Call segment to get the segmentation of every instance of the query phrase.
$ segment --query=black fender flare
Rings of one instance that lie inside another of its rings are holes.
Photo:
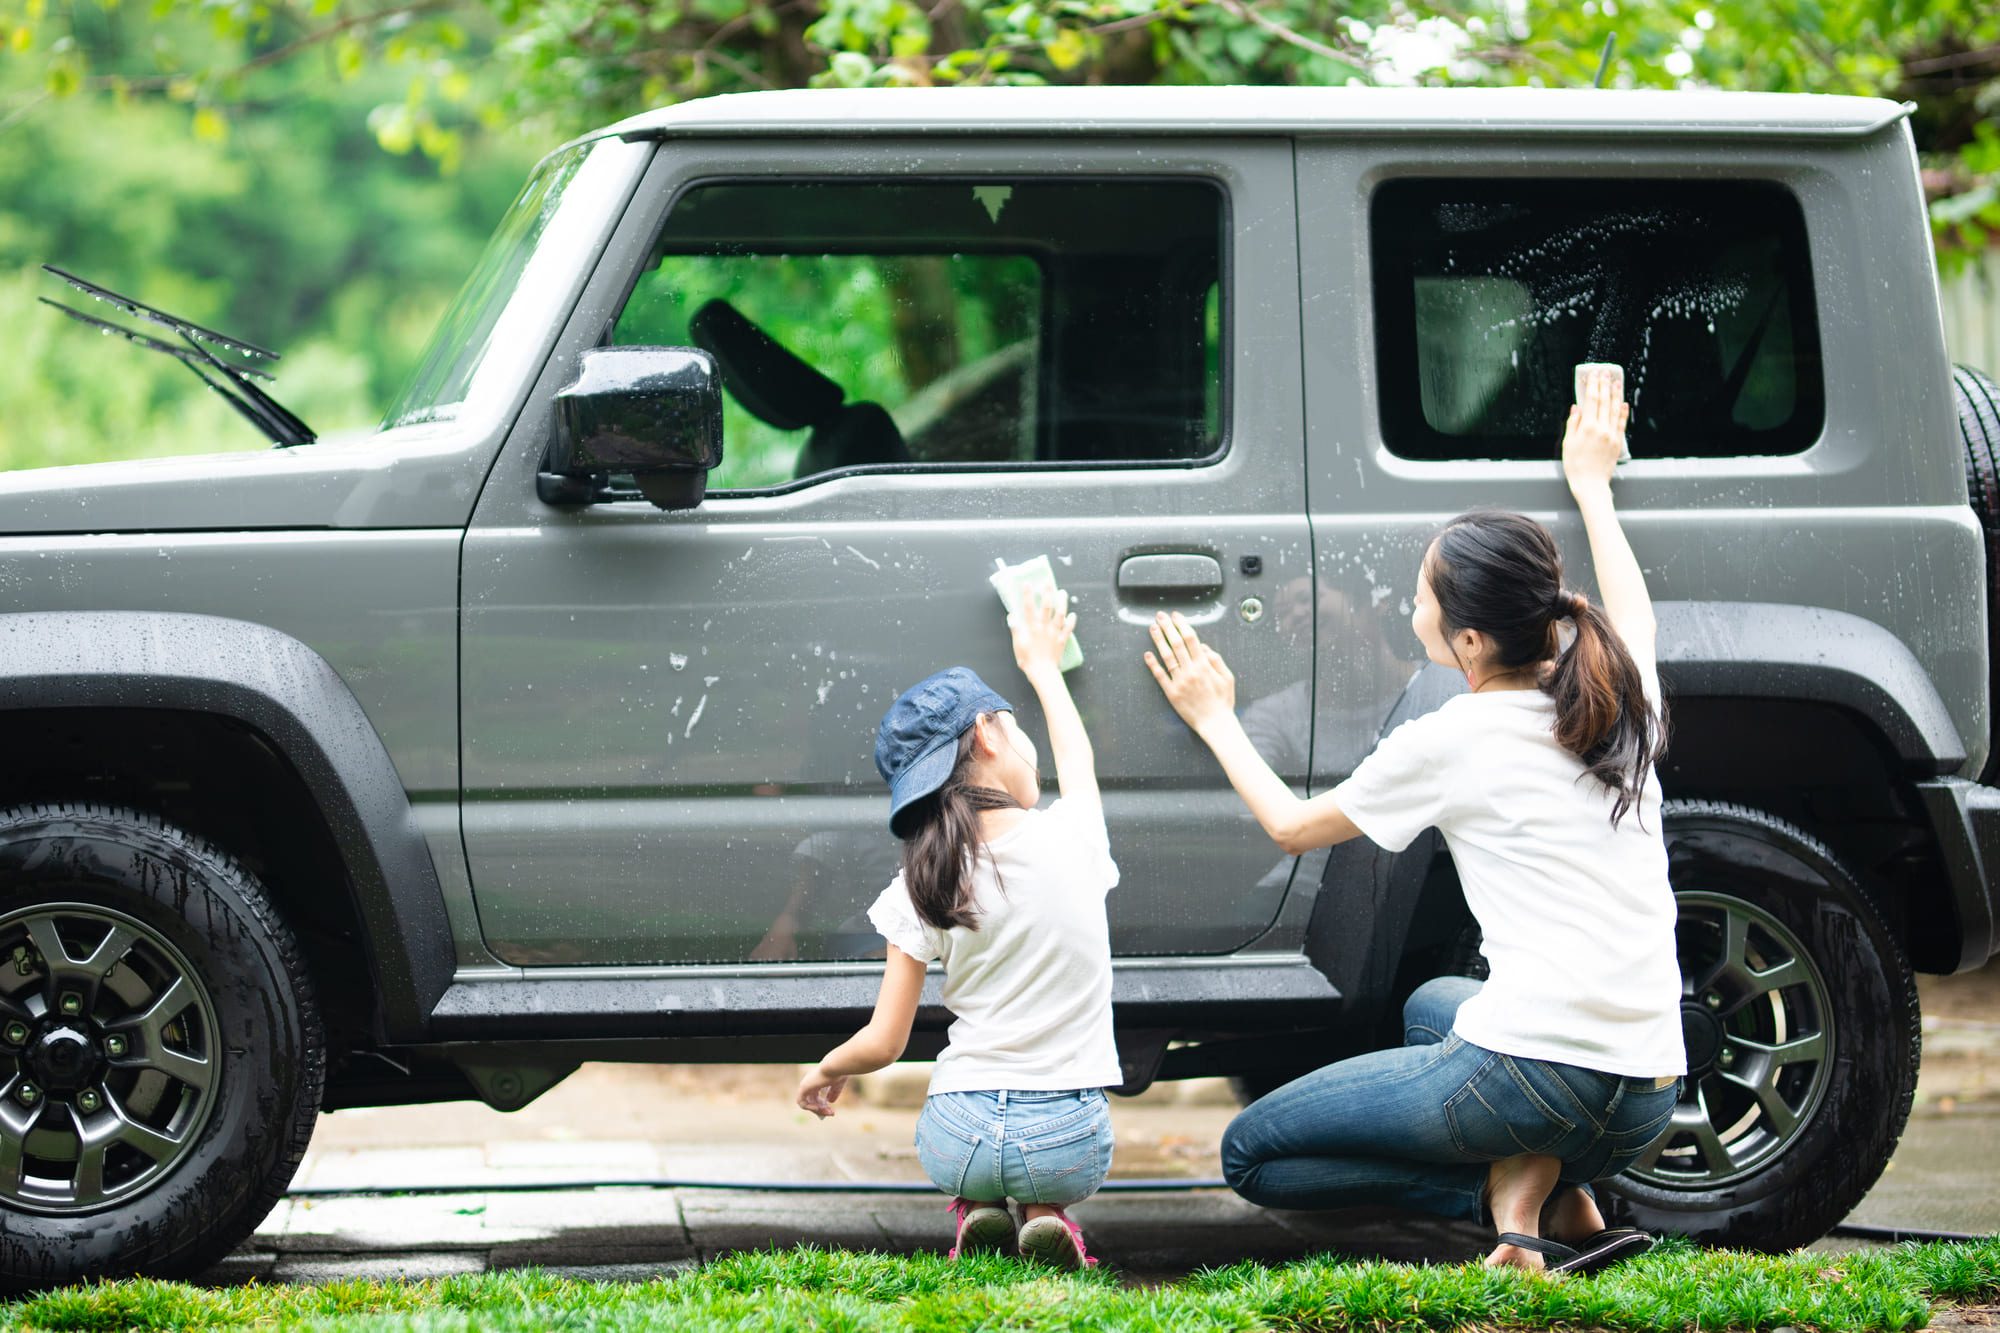
[[[1659,666],[1668,699],[1700,697],[1764,698],[1826,703],[1859,715],[1877,729],[1914,779],[1955,774],[1968,760],[1966,745],[1930,675],[1909,647],[1888,628],[1851,613],[1794,604],[1665,600],[1657,604]]]
[[[287,760],[317,804],[338,849],[355,902],[386,1041],[422,1040],[430,1012],[451,982],[454,949],[439,879],[400,778],[379,735],[345,682],[325,659],[300,640],[265,625],[221,617],[150,610],[0,613],[0,710],[137,707],[225,716],[253,729]]]

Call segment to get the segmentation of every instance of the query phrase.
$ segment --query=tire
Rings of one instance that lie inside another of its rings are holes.
[[[295,939],[254,877],[218,848],[147,813],[88,803],[31,805],[0,811],[0,1288],[17,1292],[103,1276],[185,1277],[199,1273],[239,1243],[281,1198],[310,1140],[325,1077],[323,1040],[312,988]]]
[[[2000,383],[1968,366],[1953,367],[1954,400],[1965,457],[1969,500],[1979,520],[1985,540],[1987,584],[1990,599],[2000,592]],[[2000,607],[1989,604],[1989,697],[2000,702]],[[1992,784],[2000,774],[2000,753],[1992,753],[1981,780]]]
[[[1913,972],[1854,876],[1825,846],[1795,827],[1754,809],[1712,802],[1675,801],[1665,808],[1665,833],[1679,919],[1689,1077],[1673,1125],[1626,1174],[1598,1186],[1608,1214],[1653,1232],[1683,1233],[1702,1244],[1780,1251],[1810,1243],[1844,1219],[1882,1175],[1905,1125],[1915,1090],[1922,1038]]]

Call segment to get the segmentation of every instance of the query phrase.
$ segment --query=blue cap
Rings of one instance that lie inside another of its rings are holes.
[[[948,779],[957,762],[957,741],[982,713],[1013,710],[1010,703],[988,687],[969,667],[955,666],[933,674],[900,695],[879,724],[874,756],[878,770],[891,787],[890,829],[900,838],[908,834],[898,821],[908,806],[938,790]]]

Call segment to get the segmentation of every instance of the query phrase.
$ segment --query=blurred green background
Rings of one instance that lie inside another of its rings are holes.
[[[44,261],[283,352],[275,394],[324,436],[369,430],[379,420],[492,229],[539,156],[573,134],[645,107],[709,93],[781,86],[988,83],[1589,83],[1608,35],[1620,41],[1605,78],[1610,86],[1700,86],[1866,93],[1911,99],[1953,317],[1987,328],[2000,223],[2000,7],[1987,0],[1661,3],[1620,7],[1619,0],[1475,0],[1460,7],[1302,0],[1011,0],[771,0],[298,0],[0,0],[0,469],[261,446],[265,441],[179,364],[93,333],[34,301],[40,295],[88,305],[36,267]],[[852,328],[845,335],[888,338],[887,329]]]

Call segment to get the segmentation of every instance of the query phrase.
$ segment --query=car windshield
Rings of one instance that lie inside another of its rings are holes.
[[[502,219],[469,278],[437,328],[415,372],[384,419],[383,428],[455,419],[472,393],[473,382],[495,340],[503,315],[517,293],[532,284],[527,280],[536,251],[589,162],[617,140],[600,140],[572,146],[545,159]]]

